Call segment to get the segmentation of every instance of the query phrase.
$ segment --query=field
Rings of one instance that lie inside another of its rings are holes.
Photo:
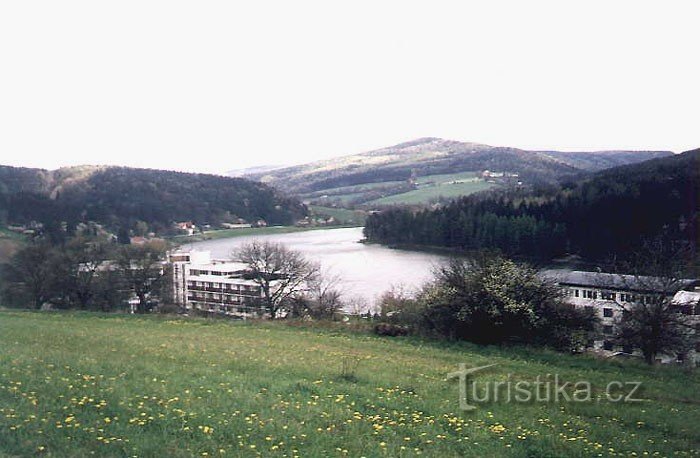
[[[386,195],[389,189],[406,184],[406,182],[398,181],[391,181],[365,184],[328,189],[308,194],[303,197],[317,201],[322,194],[328,196],[329,202],[335,202],[340,205],[346,205],[358,199],[372,199],[371,193],[375,193],[381,190],[385,190],[384,197],[376,198],[361,205],[365,206],[402,204],[416,205],[429,203],[440,198],[450,199],[489,189],[497,185],[493,183],[488,183],[479,178],[476,172],[459,172],[459,173],[422,176],[416,179],[417,189],[397,194]]]
[[[353,225],[357,226],[364,225],[367,214],[365,211],[359,210],[352,210],[341,208],[327,207],[314,205],[309,207],[312,215],[314,215],[333,217],[341,224],[346,225]]]
[[[332,456],[474,456],[497,457],[626,456],[699,456],[700,384],[697,374],[670,368],[647,368],[632,362],[599,361],[522,348],[479,347],[466,344],[443,344],[412,338],[382,338],[329,326],[322,328],[271,323],[233,323],[220,321],[80,313],[0,312],[0,456]],[[473,412],[459,409],[457,381],[445,378],[461,362],[471,367],[492,364],[498,365],[474,376],[476,381],[534,380],[555,373],[562,381],[591,381],[595,400],[584,402],[479,403]],[[615,403],[600,398],[602,387],[613,380],[643,382],[636,403]]]
[[[328,201],[335,202],[346,205],[358,199],[365,199],[370,193],[393,188],[406,184],[406,181],[384,181],[386,182],[367,183],[363,184],[326,189],[303,195],[300,197],[317,201],[323,201],[326,199],[319,199],[323,196],[327,196]]]
[[[205,231],[203,234],[196,234],[192,236],[182,235],[175,236],[170,239],[177,244],[185,244],[200,241],[239,237],[241,236],[282,234],[312,230],[318,230],[318,227],[275,226],[250,228],[226,229]]]
[[[463,173],[424,176],[417,179],[418,189],[413,190],[405,193],[388,196],[368,202],[368,205],[413,204],[425,204],[430,202],[439,198],[445,198],[449,199],[467,195],[486,190],[496,186],[495,184],[486,182],[476,177],[475,172],[461,172]]]

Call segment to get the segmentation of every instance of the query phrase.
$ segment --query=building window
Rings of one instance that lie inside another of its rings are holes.
[[[574,291],[575,298],[576,296],[578,299],[579,295],[579,291],[580,290],[576,289]]]
[[[613,332],[613,326],[611,325],[607,325],[603,326],[603,332],[606,334],[612,334]]]
[[[613,317],[613,309],[609,308],[604,308],[603,311],[603,316],[606,317]]]

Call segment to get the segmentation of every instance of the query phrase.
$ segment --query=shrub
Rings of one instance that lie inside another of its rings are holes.
[[[374,333],[381,336],[391,336],[389,337],[405,336],[409,334],[409,331],[407,327],[390,323],[377,323],[374,328]]]

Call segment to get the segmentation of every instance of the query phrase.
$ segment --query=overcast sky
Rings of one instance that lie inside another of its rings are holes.
[[[298,163],[369,150],[425,136],[535,149],[664,149],[678,152],[700,146],[699,2],[591,1],[483,1],[479,2],[283,1],[51,1],[4,1],[0,3],[0,163],[45,168],[91,163],[216,172],[262,164]]]

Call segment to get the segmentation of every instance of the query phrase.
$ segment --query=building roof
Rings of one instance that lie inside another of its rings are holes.
[[[236,262],[213,262],[215,263],[199,264],[189,264],[190,269],[209,271],[224,272],[230,273],[244,271],[249,269],[248,265],[244,263]]]
[[[678,291],[674,296],[672,303],[678,305],[696,305],[700,304],[700,292],[692,291]]]
[[[541,272],[541,275],[551,279],[562,285],[586,287],[603,289],[620,290],[642,292],[672,292],[693,287],[700,284],[700,281],[696,279],[680,279],[674,282],[667,281],[659,277],[616,274],[597,272],[560,270],[549,270]]]

